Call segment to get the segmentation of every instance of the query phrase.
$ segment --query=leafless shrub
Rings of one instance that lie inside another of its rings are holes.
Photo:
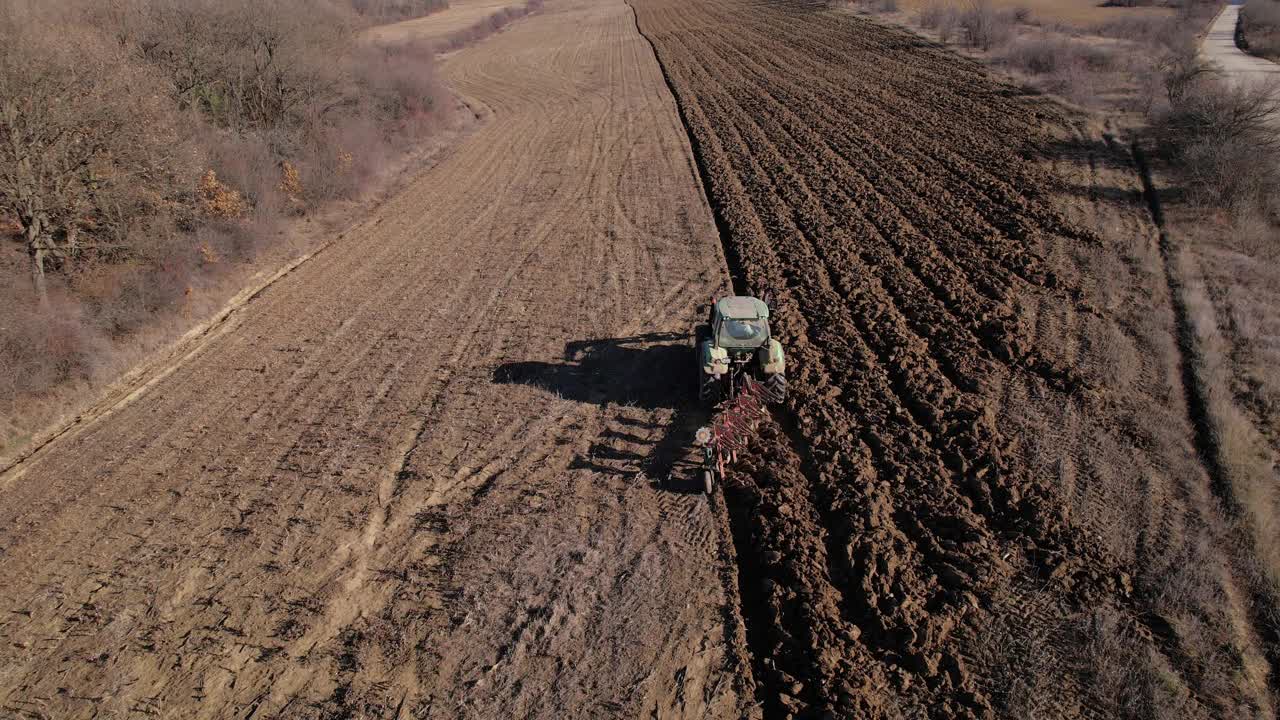
[[[1232,229],[1230,240],[1232,246],[1242,252],[1248,257],[1275,267],[1280,259],[1280,234],[1276,230],[1273,219],[1265,217],[1260,212],[1242,212],[1232,218]],[[1280,403],[1270,402],[1264,397],[1254,397],[1251,404],[1257,405],[1260,416],[1271,418],[1280,418]],[[1254,386],[1253,391],[1262,389]]]
[[[1121,39],[1131,42],[1154,47],[1166,46],[1177,39],[1181,33],[1177,18],[1151,15],[1124,15],[1092,26],[1089,30],[1093,33],[1104,37]]]
[[[94,356],[101,351],[102,339],[85,330],[80,305],[55,292],[49,303],[42,307],[25,304],[0,304],[0,408],[11,409],[16,398],[25,393],[46,391],[73,378],[89,376]]]
[[[1171,93],[1171,107],[1156,120],[1155,128],[1164,150],[1175,162],[1193,199],[1204,204],[1226,207],[1254,206],[1267,213],[1275,210],[1275,198],[1280,189],[1280,170],[1277,166],[1276,154],[1280,149],[1280,130],[1273,121],[1280,109],[1280,91],[1275,84],[1231,85],[1206,79]]]
[[[447,9],[449,5],[448,0],[351,0],[352,6],[357,14],[381,21],[395,20],[421,16]]]
[[[435,45],[427,41],[411,41],[403,43],[362,47],[358,53],[356,65],[356,79],[380,121],[394,124],[396,131],[413,136],[432,130],[447,110],[448,94],[436,75],[434,58],[436,50]]]
[[[1255,208],[1260,212],[1265,212],[1274,199],[1274,193],[1280,190],[1280,169],[1276,165],[1276,159],[1247,139],[1236,138],[1217,141],[1206,139],[1189,142],[1178,152],[1183,178],[1192,200],[1208,206],[1226,207],[1237,212]]]
[[[935,30],[943,42],[948,42],[953,38],[958,25],[960,12],[958,8],[944,0],[934,0],[921,6],[917,16],[917,24],[926,29]]]
[[[260,3],[241,0],[131,0],[108,6],[113,12],[103,20],[122,44],[144,62],[165,74],[180,108],[195,108],[218,126],[240,130],[300,126],[341,102],[347,64],[333,60],[344,56],[356,24],[333,4]]]
[[[1113,53],[1103,48],[1066,37],[1046,35],[1038,35],[1020,38],[1009,45],[1002,55],[1006,63],[1022,71],[1035,75],[1051,75],[1073,66],[1080,66],[1090,70],[1101,71],[1112,68],[1115,59]]]
[[[990,50],[994,47],[1004,45],[1012,38],[1015,21],[1013,12],[996,9],[989,0],[970,0],[969,4],[959,13],[958,24],[964,34],[966,45],[985,51]]]
[[[1175,104],[1182,102],[1185,96],[1198,85],[1214,74],[1214,69],[1201,55],[1194,40],[1184,39],[1177,43],[1161,58],[1158,67],[1170,103]]]
[[[1095,85],[1098,74],[1111,71],[1116,62],[1115,52],[1110,49],[1057,34],[1036,34],[1017,38],[1002,51],[1002,60],[1006,65],[1035,78],[1043,89],[1082,104],[1093,104],[1096,91]]]
[[[449,50],[454,50],[476,42],[492,34],[511,22],[519,18],[541,9],[543,5],[543,0],[526,0],[524,6],[508,7],[494,13],[468,27],[453,33],[444,41],[442,49]]]

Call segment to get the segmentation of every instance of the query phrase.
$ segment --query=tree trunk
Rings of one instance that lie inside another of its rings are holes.
[[[41,308],[47,308],[48,304],[48,300],[44,268],[44,261],[47,250],[40,248],[32,251],[31,255],[32,259],[32,276],[34,289]]]
[[[37,213],[27,221],[25,231],[27,249],[32,261],[32,275],[33,287],[39,303],[42,308],[47,307],[48,301],[44,264],[49,250],[43,220],[41,214]]]

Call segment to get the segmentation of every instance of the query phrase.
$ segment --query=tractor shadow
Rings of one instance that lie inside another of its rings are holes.
[[[538,388],[571,400],[600,405],[619,404],[650,410],[676,408],[690,401],[688,393],[693,364],[692,347],[683,335],[672,333],[654,333],[622,338],[571,342],[566,345],[563,362],[522,361],[502,364],[493,371],[493,381],[499,384],[520,384]]]
[[[622,406],[585,452],[574,458],[570,467],[630,478],[645,477],[675,491],[691,491],[701,488],[698,459],[693,444],[695,432],[707,419],[697,404],[694,355],[689,337],[681,333],[652,333],[633,336],[566,343],[563,362],[528,361],[504,363],[492,372],[494,383],[526,385],[574,401],[602,406]],[[633,417],[628,408],[650,411],[671,411],[669,421]]]

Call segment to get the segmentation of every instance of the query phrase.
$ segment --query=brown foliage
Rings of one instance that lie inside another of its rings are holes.
[[[986,51],[993,47],[1007,43],[1013,34],[1013,28],[1016,22],[1014,11],[997,10],[989,0],[971,0],[959,14],[958,23],[969,46]]]
[[[304,203],[303,198],[304,192],[299,172],[294,164],[286,160],[281,164],[281,179],[277,188],[294,207],[301,208]]]
[[[218,180],[215,170],[208,169],[201,177],[197,193],[201,210],[207,217],[226,219],[235,218],[243,216],[247,210],[247,206],[241,194]]]

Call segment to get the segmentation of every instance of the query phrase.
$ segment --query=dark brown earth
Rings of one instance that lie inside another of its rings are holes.
[[[1219,666],[1207,658],[1216,643],[1182,639],[1156,611],[1167,581],[1143,563],[1179,551],[1183,536],[1138,541],[1150,545],[1126,557],[1135,529],[1110,547],[1096,528],[1116,529],[1115,518],[1091,508],[1072,517],[1076,499],[1038,463],[1056,453],[1059,466],[1077,453],[1071,435],[1122,435],[1120,447],[1084,451],[1085,462],[1152,471],[1158,486],[1190,472],[1200,490],[1210,486],[1205,469],[1187,450],[1196,434],[1167,377],[1122,383],[1104,374],[1113,349],[1077,351],[1115,335],[1126,313],[1109,313],[1113,293],[1135,293],[1149,307],[1149,272],[1160,269],[1133,175],[1110,171],[1129,187],[1107,192],[1088,186],[1088,200],[1113,199],[1115,217],[1068,218],[1061,198],[1074,190],[1045,160],[1129,163],[1125,149],[1073,132],[1068,112],[994,81],[975,65],[915,36],[826,8],[823,4],[727,1],[635,0],[641,30],[654,44],[693,140],[739,290],[771,294],[792,368],[795,393],[752,455],[739,464],[726,491],[739,560],[746,627],[767,716],[1163,715],[1164,692],[1129,669],[1128,699],[1108,697],[1096,667],[1121,660],[1074,651],[1104,641],[1085,626],[1105,607],[1118,628],[1104,637],[1156,657],[1186,715],[1268,712],[1259,634],[1222,620],[1213,630],[1239,655]],[[1088,418],[1045,448],[1025,421],[1033,408],[1065,407]],[[1157,406],[1182,434],[1160,448],[1130,430]],[[1151,266],[1099,288],[1106,276],[1088,276],[1141,247]],[[1206,584],[1196,614],[1239,591],[1230,572]],[[1021,628],[1002,657],[991,657],[997,629]],[[1044,695],[1020,706],[1010,676]],[[1176,350],[1140,346],[1140,352],[1177,364]],[[1212,494],[1191,501],[1215,524]],[[1035,641],[1050,660],[1015,652]],[[1125,477],[1101,492],[1130,492]],[[1135,596],[1134,577],[1151,583]]]

